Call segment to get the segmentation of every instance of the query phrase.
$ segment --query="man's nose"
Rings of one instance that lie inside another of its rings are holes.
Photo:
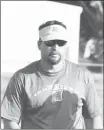
[[[57,43],[55,45],[54,43],[53,49],[57,50],[59,47]]]

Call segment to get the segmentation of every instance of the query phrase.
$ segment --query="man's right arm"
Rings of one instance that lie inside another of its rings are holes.
[[[18,125],[20,121],[21,123],[21,118],[23,106],[23,95],[24,97],[22,90],[23,90],[23,86],[20,76],[15,74],[10,80],[5,93],[4,96],[3,100],[1,104],[1,117],[3,120],[3,124],[1,125],[5,128],[3,129],[20,129],[19,125]]]
[[[16,122],[9,120],[3,118],[3,121],[2,124],[3,122],[2,127],[1,129],[22,129],[20,127]]]

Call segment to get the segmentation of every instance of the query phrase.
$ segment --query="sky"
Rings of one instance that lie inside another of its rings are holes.
[[[79,45],[78,44],[79,40],[79,36],[80,16],[81,11],[82,13],[82,8],[66,4],[59,3],[50,1],[1,1],[1,72],[6,72],[11,71],[13,72],[33,61],[40,59],[40,53],[37,46],[38,34],[39,34],[38,29],[39,25],[48,20],[58,20],[62,22],[67,26],[69,34],[69,41],[67,42],[71,43],[70,50],[70,54],[68,53],[70,60],[77,62],[78,49]]]

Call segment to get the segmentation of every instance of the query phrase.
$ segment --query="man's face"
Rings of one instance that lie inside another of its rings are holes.
[[[52,41],[47,41],[41,42],[41,45],[40,43],[39,48],[41,52],[41,56],[43,60],[53,65],[57,64],[58,63],[62,60],[63,60],[63,59],[65,55],[66,42],[61,40],[50,40]]]

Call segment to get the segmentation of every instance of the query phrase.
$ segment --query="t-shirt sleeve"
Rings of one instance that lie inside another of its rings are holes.
[[[23,83],[21,79],[18,74],[14,74],[10,80],[7,87],[3,100],[1,106],[1,117],[6,119],[14,121],[18,123],[19,123],[20,120],[22,115],[23,103],[23,93],[22,95],[23,89]]]
[[[85,83],[86,89],[85,87],[86,91],[85,96],[86,102],[85,100],[85,105],[87,108],[84,113],[86,114],[88,111],[89,118],[93,118],[100,115],[101,113],[101,109],[100,98],[98,96],[96,89],[96,85],[94,81],[94,79],[91,73],[87,70],[85,72]]]

